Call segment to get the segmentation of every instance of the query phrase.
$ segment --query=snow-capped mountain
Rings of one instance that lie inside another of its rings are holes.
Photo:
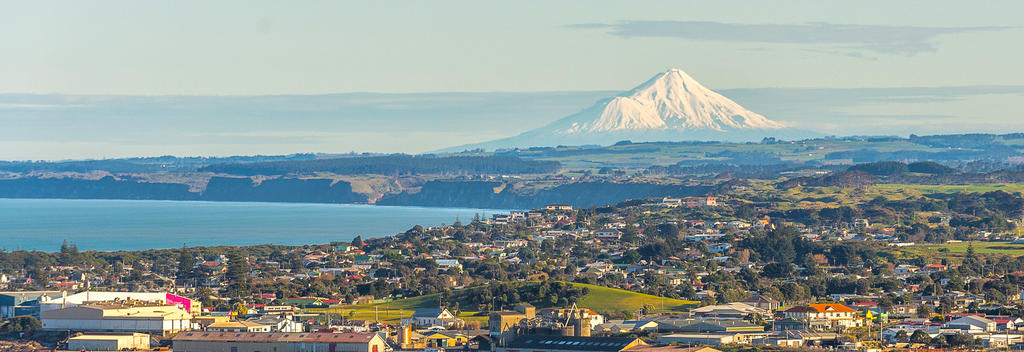
[[[593,106],[539,128],[525,132],[517,136],[471,145],[450,148],[449,151],[479,148],[489,149],[517,147],[595,144],[607,145],[621,140],[644,141],[677,141],[712,140],[738,142],[758,141],[765,137],[772,137],[790,139],[812,137],[815,133],[790,129],[785,124],[770,120],[705,87],[680,69],[671,69],[657,75],[633,89],[610,98],[599,101]]]
[[[591,108],[558,121],[552,125],[554,132],[568,134],[638,130],[667,130],[708,129],[718,131],[725,131],[731,129],[778,129],[784,126],[746,109],[733,101],[705,87],[681,70],[671,69],[656,76],[632,90],[595,105],[597,109]]]

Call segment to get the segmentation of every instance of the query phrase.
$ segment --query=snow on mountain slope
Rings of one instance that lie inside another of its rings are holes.
[[[799,139],[820,136],[813,132],[793,129],[781,123],[770,120],[705,87],[680,69],[670,69],[655,76],[632,90],[600,101],[588,108],[539,128],[528,131],[516,136],[480,143],[449,148],[441,151],[457,151],[480,148],[487,149],[519,147],[593,144],[608,145],[621,140],[644,141],[683,141],[710,140],[736,142],[757,141],[765,137],[788,139]]]
[[[785,126],[746,109],[729,99],[705,87],[681,70],[671,69],[658,75],[630,91],[597,104],[602,107],[598,116],[594,116],[594,109],[588,109],[559,121],[551,125],[553,132],[560,134],[572,134],[631,130],[700,129],[708,129],[716,131],[724,131],[732,129],[777,129]]]

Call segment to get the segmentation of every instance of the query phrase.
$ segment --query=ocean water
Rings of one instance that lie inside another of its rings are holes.
[[[477,213],[484,217],[504,210],[333,204],[229,202],[126,200],[5,199],[0,199],[0,249],[9,251],[22,249],[29,250],[58,251],[63,240],[75,243],[80,250],[130,250],[221,245],[277,244],[296,245],[349,241],[357,235],[367,238],[393,235],[417,225],[429,226],[454,223],[457,218],[468,223]]]

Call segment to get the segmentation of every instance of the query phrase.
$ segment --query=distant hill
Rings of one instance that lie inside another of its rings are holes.
[[[181,157],[169,156],[90,160],[46,161],[0,161],[0,171],[4,171],[20,173],[27,172],[79,172],[106,171],[112,173],[142,173],[166,171],[193,171],[197,168],[213,164],[239,163],[291,160],[313,160],[319,156],[313,154],[293,154],[289,155],[277,155],[267,156],[263,155],[245,156],[211,157]]]
[[[364,174],[397,175],[450,174],[457,175],[500,174],[537,174],[557,172],[560,168],[560,163],[553,161],[528,160],[505,156],[465,156],[435,157],[428,155],[417,156],[407,155],[390,155],[386,156],[352,157],[325,159],[223,164],[212,165],[200,168],[199,171],[251,176],[258,175],[309,174],[319,172],[328,172],[340,175]]]
[[[216,158],[198,157],[166,157],[52,162],[0,162],[0,198],[139,199],[342,203],[506,209],[527,209],[557,202],[582,207],[616,204],[631,199],[698,196],[731,190],[728,178],[768,179],[781,187],[863,186],[873,184],[983,184],[1024,182],[1024,133],[1002,134],[975,134],[898,137],[849,137],[783,141],[768,139],[755,143],[695,142],[618,142],[611,146],[568,146],[515,149],[491,153],[479,151],[440,155],[307,154]]]

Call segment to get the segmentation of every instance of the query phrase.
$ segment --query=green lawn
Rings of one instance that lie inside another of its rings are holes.
[[[933,244],[921,244],[899,249],[909,254],[917,255],[928,258],[935,258],[937,263],[938,259],[961,259],[966,254],[969,242],[953,242],[955,243]],[[981,255],[992,254],[1017,256],[1024,255],[1024,244],[1013,244],[1009,242],[984,242],[977,241],[972,242],[975,253]]]
[[[585,284],[573,283],[574,286],[588,288],[589,292],[576,304],[580,307],[586,307],[603,314],[629,312],[634,312],[642,309],[644,305],[650,305],[656,312],[679,311],[699,305],[699,301],[688,301],[654,296],[617,289]],[[308,309],[309,313],[329,313],[340,314],[347,318],[374,320],[376,316],[380,321],[397,322],[402,318],[411,316],[416,309],[437,307],[438,294],[432,294],[377,304],[367,304],[343,306],[334,308]],[[467,321],[475,321],[486,322],[487,315],[476,315],[477,312],[463,311],[458,317]]]
[[[1024,255],[1024,245],[1015,245],[1008,242],[1010,241],[998,241],[998,244],[993,241],[974,241],[974,243],[967,243],[964,240],[963,243],[957,243],[934,245],[925,245],[913,246],[916,248],[921,248],[938,252],[946,252],[941,249],[948,250],[948,253],[959,254],[966,254],[969,244],[974,245],[974,252],[978,254],[1001,254],[1019,256]]]
[[[965,192],[982,193],[1000,190],[1012,193],[1024,193],[1024,184],[1018,184],[996,183],[994,184],[949,185],[921,185],[899,184],[880,184],[873,187],[883,192],[894,193],[900,193],[916,195],[935,193],[952,193]]]
[[[904,184],[878,184],[860,188],[822,187],[795,187],[788,189],[781,189],[774,186],[774,181],[751,181],[752,187],[745,191],[735,192],[734,196],[742,198],[758,195],[770,195],[777,196],[780,200],[778,204],[779,209],[837,207],[843,205],[855,205],[864,203],[878,197],[894,200],[921,197],[929,194],[966,192],[981,193],[999,190],[1012,193],[1024,193],[1024,184],[984,184],[962,185],[926,185]]]
[[[586,307],[598,312],[603,313],[614,311],[634,311],[642,309],[644,305],[648,305],[652,306],[656,312],[682,311],[700,304],[700,301],[688,301],[649,295],[618,289],[585,284],[574,283],[575,286],[588,288],[589,292],[581,301],[576,304],[581,307]]]

